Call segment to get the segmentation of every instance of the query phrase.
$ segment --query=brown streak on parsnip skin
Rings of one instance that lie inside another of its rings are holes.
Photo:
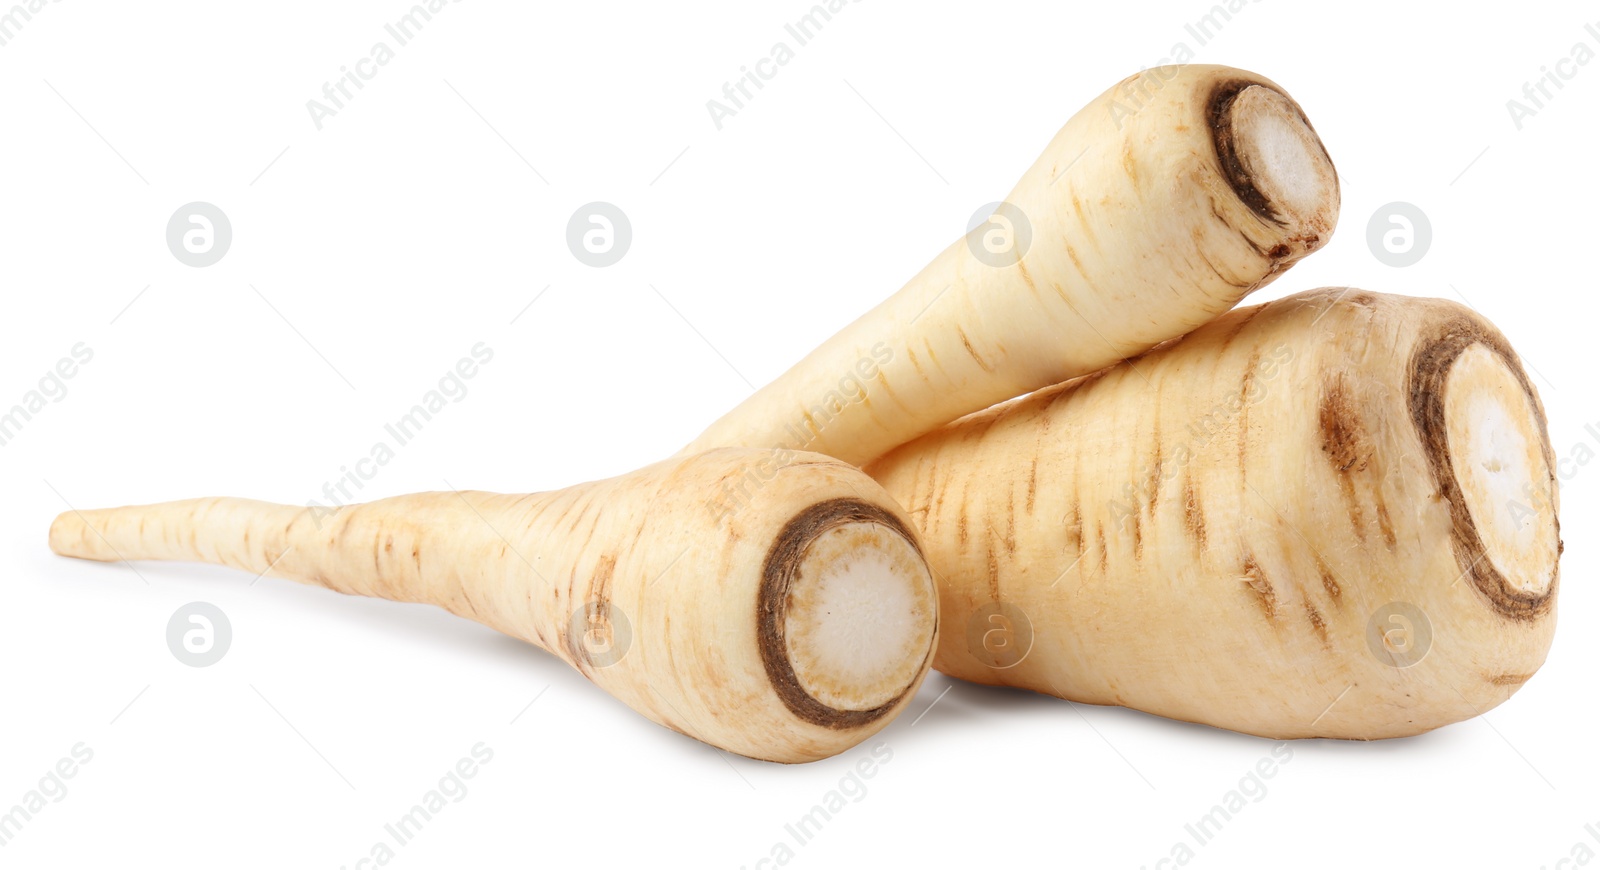
[[[1073,565],[1083,565],[1083,555],[1088,552],[1088,547],[1083,546],[1083,521],[1078,518],[1078,506],[1072,504],[1072,546],[1079,553]],[[1078,568],[1078,576],[1083,577],[1083,568]]]
[[[1325,381],[1319,411],[1319,424],[1323,439],[1322,450],[1341,474],[1351,471],[1364,471],[1373,448],[1365,426],[1360,419],[1357,406],[1351,395],[1344,372],[1338,371]]]
[[[1092,232],[1093,223],[1087,216],[1084,210],[1082,202],[1075,191],[1071,191],[1070,196],[1074,211],[1077,217],[1078,223],[1078,227],[1084,231],[1085,235],[1089,237],[1090,241],[1095,241]]]
[[[1265,259],[1272,259],[1272,255],[1258,243],[1248,236],[1241,234],[1241,236],[1257,255]],[[1227,224],[1227,219],[1218,213],[1217,216]],[[1268,277],[1276,273],[1275,269],[1268,272]]]
[[[1327,567],[1321,564],[1320,559],[1318,563],[1320,580],[1330,599],[1336,604],[1342,603],[1342,588]]]
[[[1195,490],[1192,474],[1186,473],[1182,498],[1183,502],[1184,525],[1187,531],[1196,542],[1198,550],[1204,552],[1207,546],[1206,527],[1202,508]]]
[[[1324,381],[1318,419],[1322,442],[1321,449],[1333,467],[1351,524],[1359,540],[1365,542],[1367,534],[1364,512],[1357,494],[1353,475],[1365,471],[1375,450],[1369,433],[1359,414],[1359,408],[1343,371],[1336,371]]]
[[[1486,550],[1454,472],[1445,413],[1445,386],[1452,364],[1469,347],[1478,343],[1497,355],[1522,388],[1541,434],[1548,431],[1546,416],[1516,355],[1503,338],[1464,314],[1442,322],[1431,339],[1420,341],[1414,349],[1407,370],[1408,403],[1412,419],[1437,490],[1449,506],[1452,528],[1452,547],[1459,565],[1494,611],[1510,621],[1536,621],[1552,611],[1559,583],[1559,562],[1544,590],[1535,594],[1514,589],[1486,555]],[[1557,465],[1547,437],[1541,440],[1541,450],[1549,475]],[[1556,536],[1559,540],[1559,522],[1556,518]]]
[[[1027,485],[1025,513],[1031,516],[1034,510],[1037,481],[1037,475],[1038,457],[1036,453],[1030,463]]]
[[[1002,542],[1006,549],[1008,556],[1015,556],[1017,548],[1015,506],[1015,497],[1007,499],[1007,517],[1006,528],[1002,538]]]
[[[588,515],[589,503],[580,503],[573,506],[578,508],[567,531],[569,535],[575,535],[580,524],[584,518]]]
[[[1253,595],[1268,621],[1272,622],[1276,620],[1277,602],[1276,592],[1260,566],[1252,555],[1246,554],[1242,567],[1243,576],[1241,579],[1244,585]]]
[[[1077,551],[1077,559],[1081,561],[1086,551],[1084,544],[1084,539],[1080,506],[1074,498],[1069,515],[1070,521],[1068,527],[1070,531],[1072,540]]]
[[[956,330],[965,350],[985,373],[993,373],[994,367],[983,359],[977,352],[971,343],[968,337],[959,326]]]
[[[608,555],[600,558],[597,563],[591,583],[591,591],[598,608],[609,618],[610,591],[609,587],[614,575],[617,561],[615,555]]]
[[[562,506],[561,510],[554,519],[554,524],[559,524],[565,521],[571,514],[576,505],[575,501],[571,499],[558,499]]]
[[[1502,686],[1519,686],[1528,681],[1533,675],[1529,673],[1527,674],[1506,674],[1488,675],[1484,678],[1492,684]]]
[[[465,604],[467,609],[471,614],[471,618],[481,623],[483,614],[479,610],[477,605],[467,587],[467,577],[463,574],[458,576],[458,592],[460,600]]]
[[[939,474],[936,468],[934,473],[930,475],[930,483],[935,475],[939,478],[937,489],[933,494],[934,512],[935,516],[941,515],[953,474]]]
[[[1197,253],[1202,262],[1206,265],[1215,276],[1227,283],[1232,284],[1211,261],[1202,248],[1197,245]],[[1193,234],[1194,236],[1203,236],[1203,231],[1197,227]]]
[[[1241,379],[1240,395],[1242,404],[1247,407],[1250,403],[1248,398],[1254,385],[1256,375],[1261,366],[1261,347],[1253,347],[1247,361]]]
[[[1377,506],[1377,515],[1380,531],[1389,550],[1394,551],[1397,547],[1397,537],[1387,505],[1380,497]]]
[[[1156,513],[1160,497],[1164,445],[1162,441],[1159,414],[1159,406],[1157,406],[1156,417],[1153,426],[1151,472],[1148,482],[1149,498],[1147,506],[1153,520]]]
[[[581,551],[586,551],[600,525],[602,517],[601,512],[596,512],[594,516],[594,520],[591,524],[589,531],[585,536],[583,542],[578,549]]]
[[[1081,563],[1088,549],[1085,543],[1083,520],[1081,506],[1081,453],[1074,451],[1073,456],[1072,492],[1070,497],[1071,503],[1071,526],[1077,543],[1078,557]],[[1055,404],[1053,399],[1050,405]]]
[[[1063,240],[1063,249],[1070,259],[1079,275],[1084,278],[1085,282],[1089,283],[1088,276],[1081,260],[1071,244]],[[1058,288],[1057,292],[1063,299],[1067,299],[1066,294]]]
[[[875,380],[883,390],[887,398],[891,401],[904,406],[904,403],[900,400],[895,391],[892,387],[885,372],[881,368],[877,374]]]
[[[1019,258],[1015,264],[1020,276],[1028,288],[1030,292],[1036,295],[1037,291],[1032,277],[1028,271],[1023,260]]]
[[[1260,350],[1257,348],[1252,350],[1241,379],[1240,392],[1240,421],[1238,437],[1238,463],[1242,473],[1248,468],[1247,463],[1249,452],[1249,415],[1250,405],[1249,396],[1254,383],[1255,374],[1260,364]]]
[[[1308,598],[1304,603],[1304,608],[1308,619],[1324,647],[1331,648],[1327,626],[1324,616]]]

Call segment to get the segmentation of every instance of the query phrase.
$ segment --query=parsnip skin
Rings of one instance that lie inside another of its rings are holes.
[[[1083,702],[1117,705],[1268,737],[1382,738],[1415,734],[1477,715],[1506,700],[1542,665],[1554,633],[1560,545],[1554,465],[1542,406],[1514,351],[1489,322],[1454,302],[1378,295],[1345,288],[1311,292],[1230,313],[1178,341],[1105,371],[975,415],[895,451],[867,468],[912,515],[939,583],[945,625],[934,667],[965,680],[1023,687]],[[989,622],[1015,633],[995,638],[1032,648],[988,647]]]
[[[433,604],[534,644],[567,662],[606,691],[657,723],[736,753],[772,761],[803,762],[840,753],[884,727],[915,693],[929,666],[937,630],[936,592],[907,519],[875,483],[853,467],[819,455],[801,454],[746,495],[738,509],[712,511],[704,492],[719,491],[771,459],[763,450],[722,450],[654,465],[621,477],[534,496],[465,492],[422,493],[345,507],[320,518],[312,509],[235,499],[202,499],[151,506],[63,513],[50,528],[50,547],[59,554],[89,559],[174,559],[226,565],[254,573],[266,571],[348,594]],[[829,647],[834,632],[858,632],[865,621],[879,628],[872,651]]]
[[[1011,221],[1020,212],[1031,228],[1032,245],[997,261],[973,250],[994,227],[982,226],[950,245],[894,295],[850,325],[707,429],[679,455],[724,445],[811,450],[859,464],[970,412],[1101,368],[1210,321],[1326,242],[1336,223],[1339,199],[1335,170],[1300,108],[1275,83],[1254,74],[1222,66],[1186,65],[1148,70],[1111,88],[1070,119],[1006,198]]]

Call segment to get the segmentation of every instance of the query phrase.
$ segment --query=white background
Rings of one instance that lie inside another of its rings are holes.
[[[1599,52],[1600,9],[1590,4],[1249,3],[1204,47],[1186,29],[1207,3],[856,3],[847,7],[719,132],[704,104],[779,41],[807,4],[534,4],[472,0],[448,6],[319,132],[305,104],[381,39],[407,3],[120,3],[67,0],[45,6],[0,50],[3,279],[0,406],[10,407],[80,341],[95,357],[0,453],[4,593],[0,603],[0,810],[11,806],[80,741],[94,757],[0,853],[5,867],[117,866],[147,855],[164,866],[350,867],[478,741],[494,758],[389,866],[755,866],[782,840],[796,850],[790,866],[1153,866],[1274,744],[1136,713],[930,678],[909,711],[880,735],[889,752],[865,792],[801,847],[786,833],[869,749],[797,768],[737,759],[648,723],[548,655],[435,609],[344,597],[278,579],[189,564],[100,565],[52,557],[44,533],[57,511],[224,493],[303,504],[358,459],[477,341],[494,348],[493,363],[371,482],[362,498],[446,487],[531,491],[617,474],[662,457],[909,277],[1009,187],[1071,113],[1112,83],[1188,43],[1199,62],[1225,62],[1272,76],[1305,106],[1341,172],[1344,220],[1330,245],[1251,301],[1330,284],[1465,300],[1495,321],[1536,370],[1558,456],[1600,448],[1594,369],[1595,135],[1600,62],[1591,62],[1517,131],[1504,104],[1581,41]],[[1595,708],[1597,469],[1564,464],[1561,628],[1546,667],[1501,709],[1421,737],[1373,744],[1309,741],[1188,866],[1555,867],[1581,843],[1600,853]],[[569,215],[594,199],[617,203],[633,222],[633,248],[610,269],[578,264],[564,242]],[[166,650],[167,617],[193,600],[214,602],[232,618],[233,647],[217,666],[190,669]],[[218,204],[233,224],[232,249],[209,269],[179,264],[163,241],[168,217],[195,199]],[[1366,246],[1367,219],[1392,200],[1414,203],[1432,219],[1433,247],[1411,268],[1383,266]]]

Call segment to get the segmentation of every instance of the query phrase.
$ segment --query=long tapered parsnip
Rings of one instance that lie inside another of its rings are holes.
[[[952,420],[1004,400],[1090,372],[1184,333],[1215,317],[1326,242],[1335,225],[1339,203],[1336,172],[1300,107],[1274,83],[1254,74],[1222,66],[1188,65],[1150,69],[1113,87],[1069,119],[989,221],[949,246],[898,292],[846,328],[718,421],[684,449],[683,455],[723,445],[818,451],[859,464]]]
[[[565,661],[605,690],[657,723],[742,755],[782,762],[810,761],[839,753],[881,729],[914,694],[930,663],[937,625],[936,592],[906,517],[875,483],[854,468],[820,455],[801,455],[779,468],[764,451],[728,449],[661,463],[617,478],[532,496],[465,492],[422,493],[341,508],[326,518],[314,509],[222,498],[61,514],[50,527],[49,544],[58,554],[96,560],[172,559],[223,564],[258,574],[267,570],[339,592],[435,605],[541,647]],[[709,511],[704,494],[747,479],[738,506]]]
[[[1094,704],[1113,704],[1270,737],[1378,738],[1414,734],[1476,715],[1506,700],[1542,665],[1553,637],[1560,545],[1554,465],[1541,402],[1508,341],[1488,321],[1455,303],[1336,289],[1311,292],[1234,312],[1140,358],[981,413],[905,446],[866,469],[909,510],[939,582],[944,627],[934,667],[960,679],[1022,687]]]

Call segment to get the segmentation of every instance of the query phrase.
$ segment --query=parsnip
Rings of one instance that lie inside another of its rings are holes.
[[[1148,70],[1113,87],[1069,119],[990,221],[949,246],[901,289],[711,426],[680,455],[725,445],[817,451],[858,464],[972,411],[1100,368],[1195,328],[1229,308],[1325,242],[1335,226],[1339,201],[1336,171],[1298,105],[1268,79],[1224,66],[1185,65]]]
[[[1542,665],[1554,633],[1560,545],[1554,465],[1541,402],[1507,340],[1482,317],[1454,303],[1344,290],[1315,291],[1232,313],[1140,358],[981,413],[906,445],[867,468],[911,514],[940,583],[943,631],[934,667],[961,679],[1022,687],[1089,703],[1118,705],[1269,737],[1379,738],[1415,734],[1478,714],[1506,700]]]
[[[546,649],[652,721],[742,755],[787,763],[814,760],[841,752],[876,732],[911,698],[929,666],[936,632],[936,594],[917,542],[899,508],[860,471],[823,456],[803,455],[776,469],[733,510],[716,514],[705,507],[704,494],[745,478],[751,465],[771,466],[765,451],[729,449],[661,463],[621,477],[537,495],[449,492],[416,494],[342,508],[322,519],[315,509],[223,498],[61,514],[50,527],[50,547],[59,554],[92,560],[173,559],[214,563],[258,573],[268,570],[343,593],[434,604]]]

